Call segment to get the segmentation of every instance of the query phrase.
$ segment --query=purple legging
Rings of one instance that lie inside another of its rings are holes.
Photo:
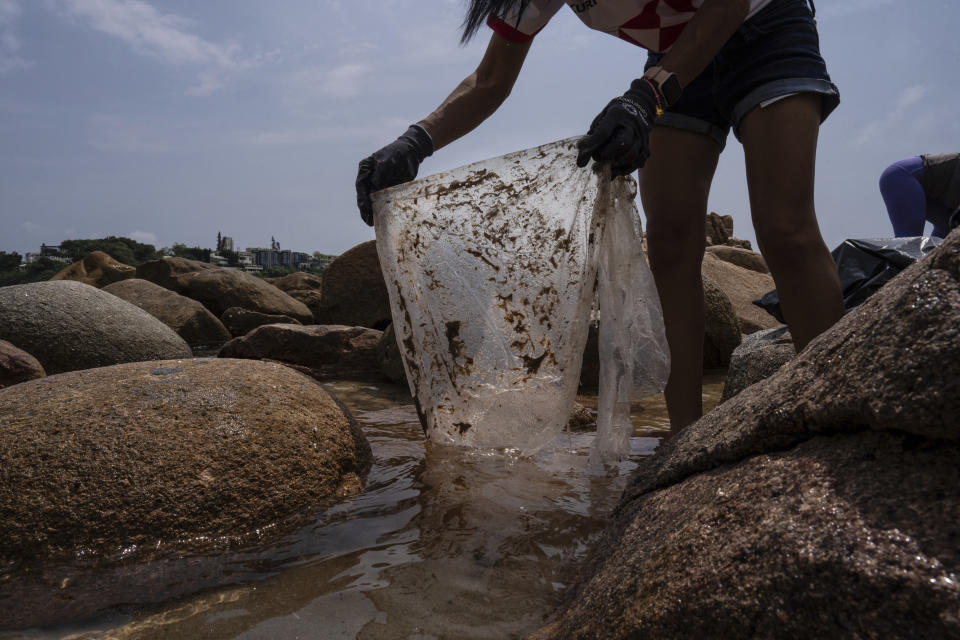
[[[922,236],[927,219],[934,225],[932,235],[943,238],[948,230],[947,221],[951,212],[942,204],[928,199],[921,184],[923,164],[919,155],[893,163],[881,175],[879,183],[880,191],[887,208],[888,215],[893,226],[895,237]]]

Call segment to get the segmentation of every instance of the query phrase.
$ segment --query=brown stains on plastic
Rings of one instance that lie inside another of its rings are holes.
[[[538,357],[522,356],[526,370],[530,374],[536,374],[539,370],[548,352],[545,352]]]
[[[446,330],[445,332],[448,345],[448,350],[458,374],[470,375],[473,363],[473,358],[464,353],[464,343],[460,335],[461,325],[461,321],[449,321],[445,323]]]

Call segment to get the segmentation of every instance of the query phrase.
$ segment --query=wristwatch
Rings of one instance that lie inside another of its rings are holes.
[[[660,66],[655,66],[650,68],[644,73],[643,77],[647,80],[657,89],[665,103],[664,107],[668,107],[676,103],[679,99],[682,92],[682,88],[678,79],[675,73],[667,71]]]

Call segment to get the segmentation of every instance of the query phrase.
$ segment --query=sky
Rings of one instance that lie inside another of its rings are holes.
[[[274,236],[284,249],[338,254],[375,236],[356,211],[354,185],[358,161],[400,135],[409,124],[427,116],[479,61],[490,33],[485,28],[468,47],[458,45],[463,0],[55,0],[0,0],[0,250],[23,253],[67,239],[124,236],[155,245],[215,246],[217,232],[234,238],[236,248],[266,246]],[[884,168],[896,160],[924,153],[960,151],[960,0],[820,0],[817,15],[823,53],[843,102],[820,129],[816,201],[823,236],[831,249],[846,239],[893,235],[876,182]],[[420,176],[583,133],[598,111],[642,73],[645,51],[587,27],[565,9],[538,35],[508,103],[475,131],[425,160]],[[734,216],[735,236],[753,241],[741,148],[732,135],[717,170],[709,210]]]

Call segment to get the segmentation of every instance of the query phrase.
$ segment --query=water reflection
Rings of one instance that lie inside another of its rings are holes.
[[[283,638],[505,638],[521,636],[539,627],[558,602],[561,592],[571,579],[567,568],[583,555],[591,539],[601,531],[635,463],[653,451],[668,426],[661,398],[639,399],[634,409],[633,456],[605,475],[590,474],[585,467],[593,434],[566,434],[534,458],[426,443],[405,388],[339,383],[326,386],[352,409],[372,446],[375,461],[362,494],[317,516],[314,521],[270,548],[218,559],[204,573],[214,572],[219,586],[171,600],[163,597],[163,584],[146,597],[131,592],[128,605],[115,607],[94,619],[58,627],[3,634],[0,638],[135,638],[142,639]],[[720,395],[722,377],[707,377],[705,404],[710,409]],[[595,397],[584,396],[579,402],[595,408]]]

